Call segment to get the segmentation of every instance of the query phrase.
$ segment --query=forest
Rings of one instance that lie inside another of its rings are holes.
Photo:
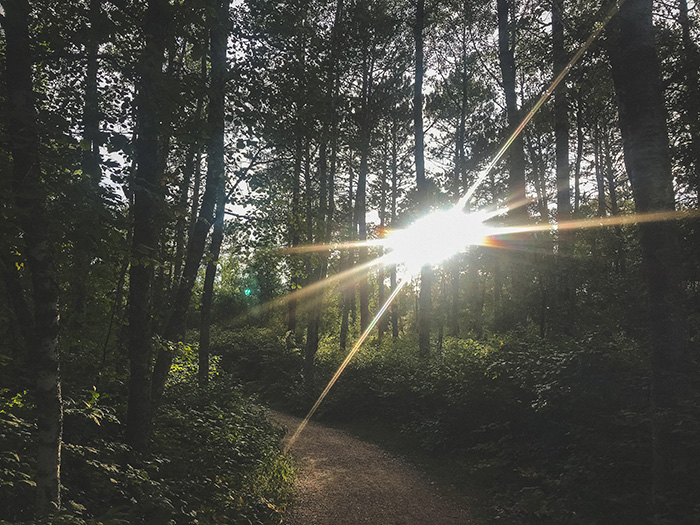
[[[692,0],[0,0],[0,523],[191,523],[280,524],[293,501],[297,463],[280,444],[284,432],[269,409],[351,428],[414,462],[455,489],[472,509],[476,523],[700,524],[700,11]]]

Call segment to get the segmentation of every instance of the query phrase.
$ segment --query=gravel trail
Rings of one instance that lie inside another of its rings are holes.
[[[473,523],[468,512],[440,494],[425,476],[403,461],[374,445],[359,440],[342,431],[311,422],[291,448],[291,452],[295,459],[298,476],[295,488],[296,498],[287,510],[284,525],[347,525],[364,524],[387,525],[460,525]],[[287,429],[286,441],[296,429],[301,419],[274,411],[271,416]]]

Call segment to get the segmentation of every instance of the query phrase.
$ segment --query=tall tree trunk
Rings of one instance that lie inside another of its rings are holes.
[[[210,243],[208,260],[205,275],[200,314],[200,335],[198,359],[198,382],[201,387],[207,386],[209,375],[210,339],[211,315],[214,292],[214,285],[224,234],[224,225],[226,198],[225,180],[222,178],[219,182],[219,189],[217,193],[216,212],[215,221]]]
[[[186,328],[186,316],[194,284],[201,262],[208,233],[214,221],[214,211],[221,181],[225,175],[224,136],[225,98],[225,89],[227,70],[226,54],[229,24],[228,19],[229,0],[211,0],[208,8],[210,33],[211,80],[209,90],[208,123],[209,135],[207,147],[207,173],[206,184],[198,219],[188,243],[184,268],[178,287],[173,308],[163,334],[166,341],[175,342],[183,340]],[[170,344],[159,349],[153,373],[153,399],[156,404],[162,395],[172,362],[173,356]]]
[[[193,143],[188,147],[183,168],[183,178],[180,185],[180,194],[176,205],[177,209],[177,221],[175,225],[175,249],[172,274],[171,291],[176,288],[176,284],[180,282],[182,267],[186,245],[187,237],[187,213],[189,198],[189,192],[194,172],[195,148],[195,144]]]
[[[163,204],[158,173],[160,124],[163,111],[161,106],[160,89],[162,85],[162,67],[165,55],[165,39],[169,4],[168,0],[149,0],[144,31],[146,38],[146,45],[139,63],[139,80],[137,90],[137,118],[139,130],[135,147],[136,165],[132,183],[133,199],[133,211],[132,262],[130,267],[128,309],[130,376],[126,434],[127,442],[137,450],[143,451],[147,448],[150,435],[152,415],[152,399],[151,395],[152,379],[151,371],[153,351],[152,346],[152,288],[154,272],[153,258],[158,248],[158,233],[156,223],[160,208]]]
[[[514,11],[511,4],[512,0],[497,0],[499,59],[505,97],[507,118],[510,131],[515,130],[520,123],[520,117],[517,104],[516,81],[516,70],[514,54],[515,28],[515,21],[510,19],[510,13]],[[525,204],[526,190],[524,144],[521,132],[513,141],[509,149],[509,175],[508,184],[510,201],[516,203],[517,207],[510,211],[508,215],[510,224],[522,225],[528,223],[528,212]],[[525,320],[526,316],[525,293],[525,278],[523,274],[522,255],[509,254],[513,294],[513,300],[515,307],[511,321],[517,323]],[[517,254],[518,249],[527,239],[526,234],[512,235],[509,241]]]
[[[101,0],[90,0],[88,14],[90,24],[85,45],[86,57],[85,92],[83,114],[83,150],[81,162],[83,172],[88,178],[80,183],[86,196],[85,202],[75,203],[76,210],[81,210],[76,215],[81,221],[91,224],[98,220],[98,216],[94,211],[98,202],[102,175],[100,150],[101,142],[99,130],[100,123],[98,81],[98,53],[100,40],[97,27],[101,8]],[[83,326],[85,321],[86,305],[88,298],[88,286],[90,282],[90,266],[93,251],[88,240],[84,238],[74,240],[73,247],[73,267],[71,273],[70,284],[72,299],[67,317],[71,333],[80,334],[84,332]],[[76,346],[80,344],[80,339],[73,341]]]
[[[606,216],[606,209],[605,188],[603,172],[601,164],[601,146],[600,129],[598,123],[596,123],[594,133],[594,145],[593,143],[594,154],[595,172],[597,187],[597,216],[602,217]]]
[[[497,331],[504,331],[506,330],[504,318],[503,297],[503,271],[501,265],[501,260],[498,253],[494,249],[490,249],[493,262],[493,287],[494,321],[495,327]]]
[[[604,162],[604,177],[607,184],[608,192],[608,196],[610,203],[610,212],[612,216],[617,216],[620,212],[617,197],[617,187],[613,165],[612,136],[612,130],[605,130],[602,143]],[[620,224],[614,226],[615,238],[615,254],[614,263],[616,268],[620,274],[626,273],[626,263],[624,254],[625,242],[622,227]]]
[[[304,377],[309,391],[313,390],[315,377],[314,360],[318,350],[320,323],[324,292],[322,290],[316,292],[311,298],[312,307],[309,312],[307,324],[307,333],[304,360]],[[322,145],[320,153],[319,166],[320,186],[319,190],[320,198],[316,229],[318,233],[316,238],[318,242],[326,242],[326,228],[325,224],[327,211],[327,183],[328,171],[326,145]],[[327,255],[323,253],[318,255],[315,268],[310,263],[309,268],[309,279],[316,282],[325,278],[327,266]],[[309,226],[313,232],[313,216],[309,214]],[[309,243],[314,243],[313,238],[309,238]],[[306,180],[310,182],[310,173]],[[311,190],[308,184],[307,193]]]
[[[99,42],[98,25],[101,14],[101,0],[90,0],[88,15],[90,23],[89,35],[86,44],[86,51],[87,57],[85,83],[85,101],[83,119],[83,138],[87,142],[82,161],[84,171],[88,175],[95,186],[99,185],[102,177],[100,147],[102,142],[100,138],[99,125],[100,121],[99,112],[98,71],[98,60]]]
[[[427,213],[430,208],[428,189],[425,173],[424,149],[423,104],[424,48],[425,9],[424,0],[417,0],[414,25],[415,59],[415,76],[413,101],[415,148],[415,162],[417,186],[420,212]],[[432,308],[432,270],[430,265],[424,265],[421,269],[421,280],[417,318],[417,329],[419,341],[419,354],[426,358],[430,353],[430,339]]]
[[[471,314],[471,327],[474,331],[477,337],[481,337],[483,330],[483,318],[484,292],[485,286],[481,283],[482,279],[479,274],[480,261],[481,257],[479,256],[484,250],[480,247],[473,247],[470,251],[470,263],[466,269],[466,293],[468,300],[469,313]]]
[[[349,331],[350,315],[350,311],[351,307],[350,302],[355,300],[354,293],[354,288],[350,285],[346,285],[347,289],[344,287],[342,291],[342,310],[341,323],[339,335],[339,348],[342,354],[347,350],[347,340]],[[351,253],[349,252],[341,256],[341,271],[349,270],[352,266]]]
[[[697,418],[697,410],[692,397],[687,373],[691,368],[688,350],[686,316],[683,310],[683,288],[680,263],[682,259],[676,226],[672,221],[639,224],[642,260],[648,295],[649,327],[651,347],[651,384],[653,464],[652,498],[657,516],[675,522],[683,522],[683,516],[688,517],[699,490],[697,474],[691,470],[698,465],[691,457],[690,438],[683,422],[690,415]],[[652,25],[652,0],[627,0],[621,7],[610,30],[611,34],[609,52],[618,104],[626,167],[632,186],[636,210],[639,214],[675,210],[670,153],[661,78]]]
[[[387,145],[385,141],[382,151],[382,166],[380,174],[380,179],[379,228],[383,235],[386,229],[387,201],[387,182],[389,154]],[[384,266],[382,264],[377,271],[378,295],[378,304],[380,309],[384,304],[386,299],[385,286],[386,275]],[[388,316],[383,315],[378,324],[378,340],[381,341],[388,325]],[[383,255],[383,249],[380,247],[380,256]]]
[[[617,201],[616,188],[615,174],[613,166],[613,156],[611,139],[610,134],[610,130],[604,130],[602,141],[604,164],[604,177],[608,185],[608,194],[610,202],[610,211],[613,216],[617,216],[619,213],[619,206]]]
[[[511,0],[497,0],[498,28],[499,54],[499,62],[501,70],[506,103],[507,120],[512,131],[520,124],[520,117],[517,104],[516,81],[516,70],[513,43],[515,22],[510,20]],[[509,147],[509,197],[511,201],[521,204],[525,202],[525,162],[523,137],[520,133]],[[510,213],[515,221],[523,225],[527,219],[527,211],[525,206],[521,205]]]
[[[198,143],[194,149],[194,168],[193,175],[194,179],[193,186],[193,191],[189,213],[188,226],[188,239],[191,237],[197,222],[198,211],[200,206],[201,181],[202,149],[198,140]],[[201,80],[203,85],[206,85],[207,79],[207,56],[203,52],[201,60]],[[197,121],[198,125],[201,121],[201,112],[202,108],[198,105]],[[179,279],[175,282],[177,287],[181,279],[181,273],[177,271]],[[200,95],[200,102],[202,98]]]
[[[557,223],[561,224],[571,220],[572,216],[571,203],[569,149],[568,87],[563,80],[554,95],[554,123],[557,184]],[[556,262],[556,299],[558,303],[556,310],[560,319],[564,320],[562,327],[569,327],[568,318],[571,312],[574,297],[570,277],[572,272],[571,257],[573,253],[573,230],[562,228],[558,229],[558,248]],[[552,24],[553,70],[555,76],[565,69],[568,62],[564,39],[564,0],[552,0]],[[546,276],[542,276],[541,282],[543,293],[548,287],[544,279],[549,280],[549,271]],[[541,332],[544,332],[544,321],[547,307],[543,306],[541,319],[543,319]],[[545,305],[546,299],[543,295],[543,305]]]
[[[358,237],[360,241],[367,240],[366,211],[366,177],[368,169],[368,146],[367,149],[361,153],[361,158],[358,181],[356,204],[355,203],[356,222],[358,226]],[[359,279],[360,317],[360,328],[363,333],[370,323],[371,317],[369,307],[369,285],[367,273],[362,275]],[[363,265],[369,260],[368,248],[365,246],[360,246],[358,250],[358,264]]]
[[[354,310],[354,304],[356,299],[355,294],[354,279],[350,283],[343,287],[342,295],[343,297],[343,308],[339,338],[340,351],[344,353],[346,349],[349,330],[351,310]],[[354,194],[353,189],[353,179],[352,166],[349,166],[349,173],[348,206],[348,219],[351,235],[351,240],[355,240],[355,217],[353,203]],[[354,259],[352,250],[348,250],[341,260],[342,268],[344,271],[352,268]]]
[[[289,232],[291,247],[299,246],[300,241],[300,180],[302,168],[302,139],[300,135],[296,137],[295,148],[295,154],[292,177],[292,199],[290,213]],[[287,313],[287,331],[290,336],[290,341],[296,342],[297,316],[297,300],[294,298],[288,302]],[[292,273],[290,281],[293,293],[300,285],[299,279],[301,271],[299,266],[300,262],[298,256],[292,255],[290,258],[291,274]],[[300,124],[296,133],[301,134]]]
[[[391,135],[391,193],[390,216],[390,225],[395,228],[397,217],[398,183],[398,144],[397,129],[398,125],[395,118],[392,120]],[[397,341],[399,334],[399,309],[398,300],[394,300],[391,305],[392,340]],[[392,294],[397,286],[397,269],[395,264],[390,267],[390,285]]]
[[[336,102],[338,95],[338,56],[340,48],[340,31],[343,13],[343,0],[337,0],[335,7],[335,16],[331,33],[331,49],[328,76],[326,80],[326,96],[321,137],[321,143],[319,147],[319,201],[318,228],[320,242],[329,243],[333,229],[333,214],[335,207],[334,183],[337,154],[337,133],[338,117],[336,113]],[[309,320],[306,331],[306,350],[304,358],[304,375],[310,388],[314,386],[314,361],[318,352],[319,335],[321,323],[321,315],[324,292],[317,293],[318,306],[309,312]],[[318,270],[315,279],[319,281],[325,279],[328,272],[328,252],[323,252],[318,255],[319,259]],[[330,144],[330,160],[328,156],[328,150]]]
[[[566,82],[562,82],[554,95],[554,123],[556,158],[557,188],[557,222],[564,222],[571,219],[570,175],[569,158],[569,128],[568,105],[568,93]],[[558,75],[565,68],[568,61],[564,43],[563,9],[564,0],[552,0],[552,27],[553,49],[553,63],[554,75]],[[559,250],[562,255],[567,256],[571,253],[572,249],[570,230],[559,230]]]
[[[573,214],[578,215],[581,200],[580,185],[581,164],[583,157],[584,138],[583,125],[583,98],[581,88],[578,89],[577,96],[576,123],[577,144],[575,165],[574,172],[574,203]]]
[[[27,265],[31,273],[33,296],[33,333],[27,343],[31,353],[36,387],[37,437],[36,492],[35,510],[37,516],[44,516],[61,505],[61,477],[60,473],[63,418],[59,364],[59,290],[52,238],[48,230],[50,219],[46,206],[46,189],[43,184],[40,162],[40,145],[32,77],[32,64],[28,23],[30,5],[24,0],[3,2],[5,9],[3,21],[6,46],[5,52],[8,128],[13,131],[9,138],[12,157],[13,194],[20,226],[23,231]]]
[[[679,20],[682,31],[682,40],[685,53],[683,64],[687,86],[686,101],[684,108],[687,113],[687,120],[691,138],[691,154],[693,165],[691,173],[691,184],[694,184],[697,198],[697,204],[700,208],[700,87],[698,77],[698,70],[700,66],[700,53],[696,42],[692,39],[687,0],[679,0]],[[697,3],[695,5],[697,11]]]
[[[200,164],[201,144],[198,138],[192,137],[187,150],[183,171],[183,178],[180,188],[180,196],[178,205],[179,211],[176,228],[175,251],[175,262],[173,272],[173,283],[176,287],[181,280],[182,272],[182,265],[188,237],[195,223],[196,213],[199,197]],[[192,121],[194,129],[201,129],[201,117],[203,102],[203,95],[199,95]],[[195,214],[195,218],[188,213],[189,191],[194,179],[194,186],[192,196],[191,208]],[[206,83],[206,64],[202,74],[202,82]],[[190,219],[188,225],[188,214]]]
[[[359,132],[360,136],[360,160],[355,207],[355,221],[358,226],[358,241],[367,241],[366,206],[366,195],[368,168],[371,140],[373,130],[372,122],[373,118],[370,113],[372,109],[373,71],[374,60],[372,55],[373,50],[368,48],[363,51],[363,62]],[[369,298],[370,294],[368,276],[365,272],[359,280],[360,314],[360,325],[362,333],[366,330],[371,320],[371,316],[369,308]],[[361,246],[358,251],[359,255],[358,261],[361,266],[370,259],[367,246]]]
[[[466,154],[465,150],[466,130],[466,123],[468,108],[468,90],[470,77],[467,68],[467,45],[466,26],[463,26],[461,40],[460,98],[458,123],[455,134],[455,150],[454,173],[452,183],[452,193],[455,200],[460,199],[461,191],[465,191],[469,184],[466,178]],[[460,309],[460,281],[461,259],[459,255],[455,255],[450,261],[448,265],[451,277],[451,298],[447,316],[450,335],[455,337],[459,336],[460,330],[459,319]],[[470,8],[465,2],[465,11]]]
[[[549,211],[547,189],[547,169],[542,148],[540,137],[533,137],[529,134],[524,141],[529,153],[531,160],[534,182],[537,198],[537,206],[542,222],[547,223],[549,219]]]

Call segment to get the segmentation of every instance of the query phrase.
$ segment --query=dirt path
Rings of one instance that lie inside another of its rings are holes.
[[[287,512],[284,525],[353,525],[366,523],[380,525],[460,525],[473,523],[468,513],[440,495],[426,478],[410,466],[374,445],[363,442],[343,432],[311,422],[290,450],[297,462],[298,477],[296,485],[296,499]],[[300,421],[298,418],[272,411],[272,416],[288,430],[286,440],[293,433]]]

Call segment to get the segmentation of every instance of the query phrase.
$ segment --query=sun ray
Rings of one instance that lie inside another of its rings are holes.
[[[496,227],[484,224],[488,214],[483,216],[464,212],[476,191],[503,156],[517,137],[581,57],[602,32],[625,0],[620,0],[613,3],[608,13],[551,84],[468,190],[452,209],[435,212],[417,221],[406,229],[399,231],[391,238],[374,241],[365,241],[335,245],[337,249],[386,244],[391,248],[390,252],[359,267],[364,270],[379,264],[395,264],[402,262],[408,265],[411,271],[415,271],[425,263],[439,262],[469,245],[486,244],[496,237],[526,232],[551,230],[555,227],[549,224]],[[396,288],[358,340],[285,447],[285,453],[290,449],[330,390],[345,369],[373,328],[407,281],[403,280]],[[569,221],[557,226],[563,229],[586,228],[589,224],[606,225],[606,221]],[[328,246],[316,245],[294,248],[289,253],[301,253],[328,250]],[[436,241],[439,233],[448,235],[445,243]],[[527,202],[509,204],[508,210],[527,204]],[[650,214],[649,221],[660,220],[660,214]],[[329,279],[317,283],[318,287],[330,285]],[[411,253],[419,251],[419,256],[415,257]],[[309,289],[314,287],[307,287],[305,293],[312,293]],[[491,218],[503,212],[499,210]],[[347,275],[351,270],[338,275]],[[607,223],[616,224],[614,220]]]
[[[250,313],[256,314],[268,308],[273,308],[285,305],[291,301],[305,298],[314,294],[322,289],[335,283],[341,282],[381,264],[378,259],[374,259],[365,263],[357,265],[349,269],[293,291],[281,297],[272,300],[251,309]]]
[[[665,211],[591,218],[570,220],[552,224],[546,223],[527,225],[501,226],[493,228],[492,236],[501,236],[519,233],[559,230],[569,230],[586,229],[617,226],[626,226],[647,223],[670,221],[676,221],[694,218],[700,218],[700,210],[688,210],[686,211]]]
[[[539,110],[544,103],[551,95],[573,67],[603,31],[625,0],[621,0],[618,2],[614,2],[611,8],[605,17],[598,26],[572,57],[564,68],[557,76],[548,88],[541,96],[537,102],[503,145],[498,151],[491,161],[479,175],[467,192],[459,201],[457,205],[460,209],[464,208],[471,200],[476,191],[513,143],[516,138]]]
[[[339,367],[318,398],[298,427],[284,448],[284,452],[287,453],[304,429],[313,415],[316,411],[338,379],[362,345],[374,327],[381,318],[403,287],[408,281],[404,280],[399,283],[382,307],[374,317]]]
[[[282,253],[291,254],[307,253],[329,251],[348,250],[363,247],[372,247],[381,245],[382,243],[381,239],[370,239],[362,241],[351,241],[339,243],[304,245],[283,248],[280,250]]]

